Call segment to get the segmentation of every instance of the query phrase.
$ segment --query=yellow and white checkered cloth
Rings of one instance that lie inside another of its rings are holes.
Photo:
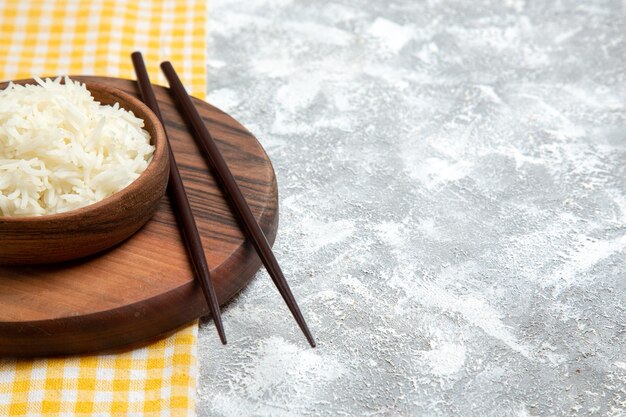
[[[188,416],[195,415],[195,406],[197,367],[196,361],[197,325],[195,324],[146,347],[117,354],[29,360],[0,359],[0,416],[8,416]]]
[[[206,33],[206,0],[147,0],[143,1],[121,0],[0,0],[0,78],[5,79],[73,74],[100,75],[134,79],[134,72],[129,55],[136,50],[142,51],[153,82],[164,84],[165,78],[157,68],[161,61],[170,60],[192,94],[203,97],[205,93]]]
[[[192,94],[201,97],[205,95],[206,13],[206,0],[0,0],[0,80],[71,74],[100,75],[135,79],[130,54],[135,50],[142,50],[153,82],[165,83],[157,65],[164,60],[171,60]],[[116,354],[28,360],[0,358],[0,416],[178,416],[195,415],[195,405],[197,370],[197,324],[195,323],[169,337],[142,348]]]

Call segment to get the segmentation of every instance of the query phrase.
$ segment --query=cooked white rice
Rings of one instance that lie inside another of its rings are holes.
[[[112,106],[97,103],[83,84],[73,81],[66,77],[61,85],[61,78],[43,80],[36,78],[38,85],[21,86],[12,83],[5,89],[0,91],[0,215],[5,216],[33,216],[64,212],[85,206],[101,200],[123,189],[139,176],[146,168],[154,151],[149,134],[143,128],[144,122],[129,111],[120,108],[118,103]]]

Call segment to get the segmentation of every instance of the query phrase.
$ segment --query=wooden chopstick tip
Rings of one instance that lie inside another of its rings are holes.
[[[142,51],[133,51],[130,56],[133,63],[136,69],[137,64],[140,63],[145,66],[142,53],[140,52]]]

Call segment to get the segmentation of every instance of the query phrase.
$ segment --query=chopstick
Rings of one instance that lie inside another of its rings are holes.
[[[253,245],[277,288],[311,346],[315,347],[316,343],[308,327],[278,263],[264,234],[253,215],[232,174],[211,135],[192,102],[171,63],[168,61],[161,63],[161,67],[170,85],[170,90],[182,111],[181,112],[193,129],[196,142],[203,151],[204,155],[215,169],[219,180],[232,202],[241,227],[251,240]]]
[[[168,149],[170,164],[169,180],[167,188],[168,194],[173,206],[189,256],[193,264],[197,278],[201,286],[203,293],[216,326],[222,344],[227,344],[217,296],[213,287],[207,262],[198,230],[177,164],[166,131],[166,140]],[[141,52],[133,52],[131,56],[136,75],[140,93],[144,102],[157,116],[165,128],[162,117],[142,56]]]

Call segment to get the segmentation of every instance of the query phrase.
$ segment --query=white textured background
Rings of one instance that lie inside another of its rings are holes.
[[[198,408],[199,416],[369,416],[458,415],[472,416],[625,415],[626,399],[626,1],[594,1],[454,0],[398,1],[211,0],[207,100],[233,115],[257,136],[273,160],[279,183],[281,222],[275,250],[320,346],[310,350],[264,271],[223,313],[230,345],[220,346],[211,322],[200,330],[201,371]]]

